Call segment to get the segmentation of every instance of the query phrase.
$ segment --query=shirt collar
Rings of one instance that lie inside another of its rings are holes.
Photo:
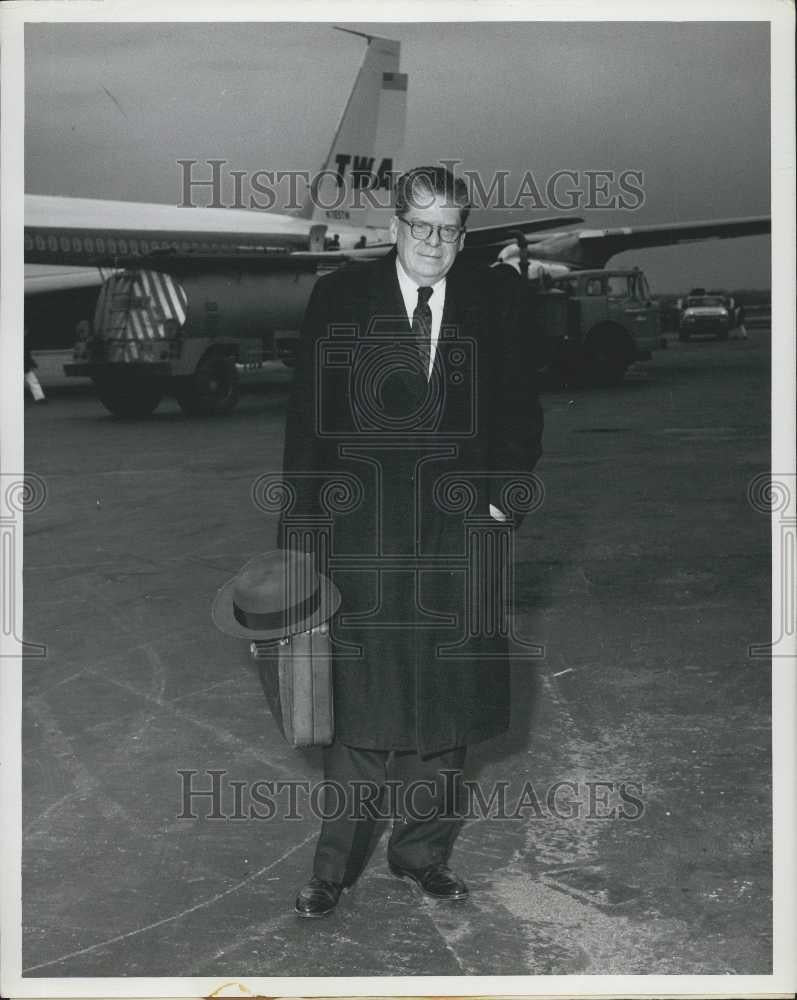
[[[403,266],[399,257],[397,255],[396,260],[396,266],[399,283],[404,299],[412,302],[412,308],[415,308],[417,297],[417,289],[420,287],[433,287],[434,292],[430,299],[430,306],[433,301],[436,305],[444,299],[446,287],[446,276],[440,279],[433,286],[420,286],[407,274]]]

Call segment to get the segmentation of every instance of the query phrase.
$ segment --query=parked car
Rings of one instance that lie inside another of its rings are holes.
[[[719,295],[689,295],[684,302],[679,321],[678,340],[687,341],[694,335],[711,335],[720,340],[727,340],[734,323],[734,312],[726,297]]]

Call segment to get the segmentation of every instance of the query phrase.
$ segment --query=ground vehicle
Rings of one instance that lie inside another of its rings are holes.
[[[182,269],[177,261],[166,270],[140,269],[119,271],[105,281],[97,301],[93,324],[82,323],[71,364],[63,366],[67,375],[92,377],[102,404],[115,416],[133,417],[150,415],[165,394],[173,394],[188,416],[222,415],[231,412],[238,399],[240,379],[252,378],[265,361],[281,360],[290,365],[293,347],[310,290],[322,272],[314,262],[304,267],[285,256],[290,278],[276,269],[274,259],[260,275],[254,269]],[[546,333],[540,348],[540,367],[547,365],[566,370],[570,377],[601,384],[617,384],[632,361],[647,357],[658,341],[659,313],[640,269],[608,269],[572,272],[557,280],[549,291],[529,294],[530,324]],[[263,326],[263,316],[269,316],[269,329]]]
[[[283,360],[289,364],[298,328],[311,288],[320,273],[314,265],[303,268],[294,261],[290,264],[291,278],[272,268],[261,274],[242,269],[185,271],[128,270],[112,275],[104,284],[97,300],[93,324],[81,323],[71,365],[64,365],[66,375],[92,377],[102,404],[114,415],[131,417],[151,414],[165,394],[173,394],[187,416],[222,415],[231,411],[238,400],[239,382],[270,360]],[[262,317],[268,315],[270,326],[265,328]]]
[[[627,368],[634,360],[649,359],[660,338],[660,316],[657,304],[653,301],[645,275],[639,268],[623,269],[609,269],[575,271],[554,280],[552,284],[553,293],[565,293],[568,300],[567,331],[546,334],[546,350],[548,363],[572,376],[598,384],[608,385],[621,383]]]
[[[682,304],[682,310],[679,321],[679,340],[688,341],[693,334],[710,334],[721,340],[727,340],[734,323],[733,300],[719,294],[689,295]]]

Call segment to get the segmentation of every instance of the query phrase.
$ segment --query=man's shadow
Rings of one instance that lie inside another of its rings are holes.
[[[555,591],[559,579],[566,570],[570,559],[540,561],[534,558],[532,546],[524,544],[521,537],[522,550],[515,555],[510,606],[517,641],[510,640],[510,721],[508,730],[499,736],[475,745],[467,754],[464,777],[466,781],[476,781],[483,771],[493,769],[502,762],[526,755],[539,725],[542,712],[547,678],[552,668],[544,621],[545,610],[555,606],[561,599]],[[579,551],[578,540],[583,537],[586,527],[586,512],[583,518],[570,519],[568,523],[568,551]],[[549,528],[545,524],[544,510],[527,517],[526,526],[533,526],[534,536],[541,537],[558,528],[552,520]],[[513,763],[508,770],[511,775],[517,772]]]

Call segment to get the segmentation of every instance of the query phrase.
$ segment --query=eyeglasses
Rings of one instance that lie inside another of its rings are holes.
[[[460,227],[449,225],[433,225],[427,222],[408,220],[398,215],[399,220],[409,226],[412,236],[419,241],[424,241],[429,239],[436,229],[440,239],[444,242],[451,244],[457,241],[464,230]]]

